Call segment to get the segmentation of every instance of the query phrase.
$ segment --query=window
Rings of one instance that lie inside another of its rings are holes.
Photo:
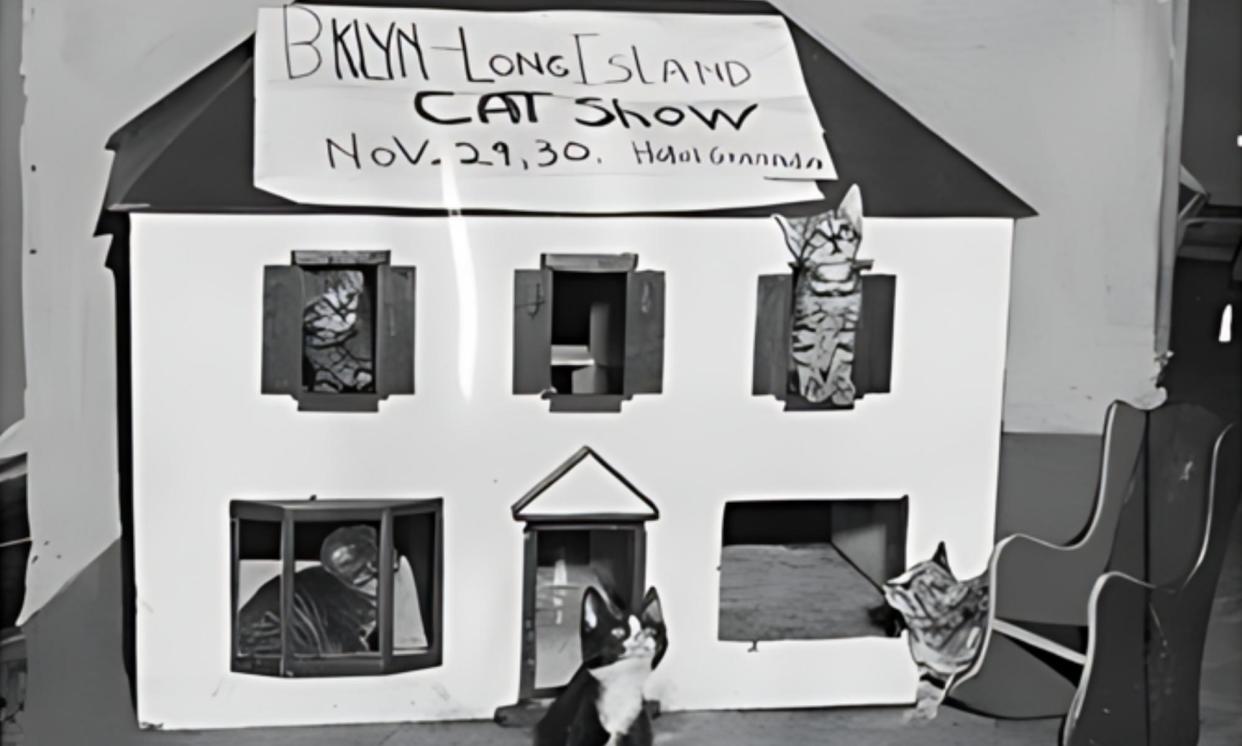
[[[540,394],[550,400],[552,411],[620,411],[621,402],[637,394],[662,393],[664,342],[664,272],[637,270],[637,255],[543,255],[540,270],[517,270],[515,280],[513,390],[515,394]]]
[[[718,639],[748,642],[790,639],[820,639],[888,635],[882,612],[885,603],[880,587],[885,580],[904,572],[908,501],[905,497],[897,500],[754,501],[730,502],[725,507],[722,540]]]
[[[298,677],[383,674],[439,666],[442,652],[442,500],[310,500],[300,501],[233,501],[231,505],[232,535],[232,671],[264,675]]]
[[[289,394],[297,400],[300,410],[325,411],[376,411],[379,400],[394,394],[414,393],[414,360],[415,268],[390,266],[388,251],[294,251],[291,266],[265,266],[262,374],[263,394]]]
[[[852,348],[852,358],[843,355],[846,364],[851,366],[849,377],[854,391],[845,403],[837,401],[810,402],[801,395],[796,372],[792,368],[791,356],[794,274],[768,275],[759,277],[753,376],[753,395],[773,395],[785,403],[786,410],[850,409],[854,401],[870,394],[887,393],[891,390],[894,314],[896,283],[895,275],[861,274],[859,296],[852,306],[858,309],[856,322],[847,316],[838,334],[853,335],[852,341],[844,339],[846,351]],[[851,304],[850,298],[835,299],[844,307]]]

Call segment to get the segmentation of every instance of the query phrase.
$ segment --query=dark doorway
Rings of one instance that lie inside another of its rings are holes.
[[[1223,261],[1182,258],[1176,262],[1170,337],[1170,348],[1173,354],[1166,368],[1163,380],[1170,403],[1195,403],[1210,409],[1226,421],[1238,420],[1242,412],[1242,331],[1239,318],[1242,314],[1242,286],[1233,280],[1230,263]],[[1229,308],[1229,334],[1222,335],[1222,323],[1226,314],[1225,308]]]

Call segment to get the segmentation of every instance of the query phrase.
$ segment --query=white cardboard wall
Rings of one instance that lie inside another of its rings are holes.
[[[359,217],[207,217],[151,215],[135,219],[133,256],[135,499],[140,719],[174,728],[486,717],[516,699],[521,617],[522,526],[511,518],[510,504],[583,445],[589,445],[661,508],[648,533],[648,580],[660,590],[674,643],[659,673],[657,694],[668,709],[758,707],[909,702],[915,673],[902,639],[760,643],[759,652],[716,640],[721,531],[725,501],[740,499],[896,498],[910,494],[909,557],[926,557],[943,538],[961,574],[982,572],[990,551],[994,521],[1012,220],[868,220],[862,253],[897,278],[893,393],[867,396],[853,412],[786,412],[775,398],[750,395],[757,276],[788,270],[783,239],[774,220],[476,218],[448,220]],[[323,497],[445,497],[444,664],[436,669],[390,677],[290,681],[228,673],[228,500],[301,498],[313,493]],[[417,395],[386,400],[377,414],[299,413],[291,397],[259,394],[263,265],[287,263],[294,248],[391,249],[393,263],[418,266]],[[638,252],[640,267],[667,273],[664,394],[636,397],[618,414],[550,414],[546,400],[511,394],[513,270],[538,266],[540,252]]]

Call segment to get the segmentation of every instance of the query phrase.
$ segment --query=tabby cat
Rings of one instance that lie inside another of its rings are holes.
[[[367,291],[364,271],[357,269],[334,269],[306,272],[307,278],[320,284],[321,289],[305,304],[303,314],[303,347],[304,379],[307,390],[315,392],[365,392],[373,390],[373,342],[370,331],[370,297]]]
[[[920,675],[915,709],[909,716],[931,719],[935,717],[939,706],[958,675],[966,671],[976,659],[982,643],[988,618],[989,589],[987,572],[969,580],[959,581],[949,567],[945,545],[941,541],[932,559],[917,563],[905,573],[884,583],[885,599],[903,618],[909,633],[909,648]]]
[[[293,655],[310,656],[356,653],[374,650],[377,624],[376,598],[378,583],[378,547],[375,528],[369,525],[351,525],[336,529],[325,538],[320,549],[320,565],[298,571],[294,576],[293,589],[292,619],[287,628],[290,634],[290,651]],[[238,651],[240,655],[279,656],[281,652],[280,579],[279,575],[266,582],[241,608],[238,618]]]
[[[594,588],[588,588],[583,597],[580,636],[583,663],[534,730],[534,746],[651,746],[653,739],[650,717],[644,708],[643,686],[667,650],[668,638],[659,597],[654,588],[648,590],[638,615],[629,614]]]
[[[855,260],[862,239],[862,199],[859,187],[853,184],[836,209],[815,215],[792,218],[775,215],[793,259],[794,280],[788,391],[816,404],[828,402],[836,406],[851,406],[856,396],[852,376],[856,332],[861,306],[861,270],[871,264]]]

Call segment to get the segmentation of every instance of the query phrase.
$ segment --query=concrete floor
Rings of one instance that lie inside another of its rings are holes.
[[[931,723],[903,723],[901,708],[818,711],[723,712],[666,714],[656,720],[656,744],[678,746],[785,746],[793,744],[827,744],[849,746],[1055,746],[1059,721],[1000,722],[947,709]],[[377,725],[340,727],[245,730],[244,743],[260,746],[529,746],[530,736],[526,730],[501,728],[490,723],[450,723],[421,725]],[[244,742],[224,731],[196,733],[148,733],[135,742],[165,746],[198,746]]]

